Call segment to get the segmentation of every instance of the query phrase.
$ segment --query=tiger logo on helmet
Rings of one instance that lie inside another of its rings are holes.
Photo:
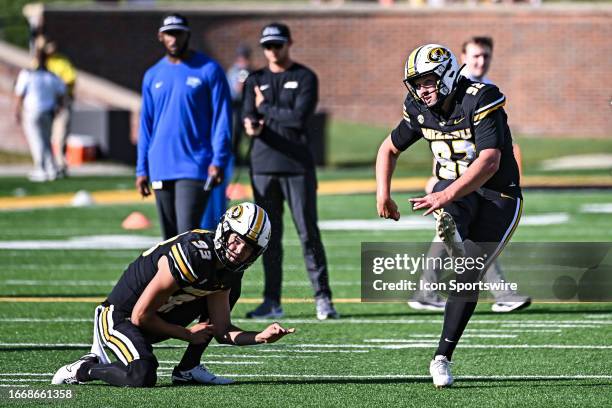
[[[416,48],[410,53],[405,63],[404,72],[404,83],[413,98],[421,105],[424,105],[418,96],[414,84],[414,80],[423,76],[430,74],[435,74],[438,78],[436,87],[440,97],[440,102],[445,97],[451,94],[457,84],[459,77],[460,68],[456,58],[449,48],[438,44],[427,44]]]
[[[271,230],[271,223],[264,209],[253,203],[245,202],[229,208],[221,218],[215,232],[214,241],[214,247],[217,256],[226,268],[234,272],[239,272],[244,270],[250,266],[267,248],[270,240]],[[254,249],[249,258],[239,264],[229,261],[227,254],[229,242],[229,238],[232,233],[236,233]]]

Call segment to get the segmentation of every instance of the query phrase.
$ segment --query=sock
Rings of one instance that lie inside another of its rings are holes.
[[[444,318],[443,328],[438,347],[434,355],[445,355],[450,362],[452,355],[465,328],[475,309],[477,302],[468,302],[464,300],[459,300],[449,297],[446,304]]]
[[[181,371],[185,371],[190,370],[200,364],[202,355],[204,351],[208,345],[210,341],[202,344],[189,344],[182,358],[177,367]]]
[[[77,381],[81,382],[85,382],[92,381],[92,379],[89,374],[89,369],[97,363],[91,362],[86,362],[81,365],[77,371],[76,376]]]

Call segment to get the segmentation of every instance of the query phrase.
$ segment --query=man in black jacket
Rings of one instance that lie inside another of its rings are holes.
[[[283,202],[287,201],[301,241],[306,266],[314,291],[318,319],[337,318],[338,314],[332,305],[326,258],[317,224],[316,179],[315,166],[305,133],[306,123],[315,111],[318,97],[318,81],[315,73],[306,67],[291,60],[290,49],[292,42],[289,28],[285,24],[271,23],[263,28],[260,42],[269,65],[252,73],[246,81],[243,108],[243,117],[246,134],[254,140],[250,156],[252,185],[256,203],[266,210],[272,222],[272,233],[268,251],[263,256],[265,277],[264,302],[246,316],[252,318],[277,318],[283,315],[281,304],[282,264]]]

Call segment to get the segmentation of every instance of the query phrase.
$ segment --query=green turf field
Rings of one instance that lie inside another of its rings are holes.
[[[297,333],[274,345],[246,347],[211,346],[205,361],[214,372],[237,379],[238,384],[224,387],[170,387],[169,373],[182,352],[178,341],[169,341],[156,350],[160,363],[158,387],[151,390],[117,389],[97,383],[69,387],[77,396],[67,404],[83,406],[254,406],[371,406],[379,403],[388,406],[607,406],[612,398],[612,304],[537,304],[522,312],[503,316],[490,312],[488,304],[481,304],[454,356],[456,383],[451,389],[435,391],[428,376],[428,366],[441,325],[441,314],[413,311],[403,304],[337,303],[342,320],[321,323],[314,319],[314,304],[303,302],[284,304],[286,317],[280,321],[297,329]],[[84,354],[91,339],[93,302],[48,302],[46,298],[104,297],[126,265],[141,252],[137,249],[95,249],[71,249],[70,239],[104,235],[129,235],[119,227],[122,219],[133,210],[142,211],[154,220],[153,230],[130,234],[132,241],[156,235],[158,226],[153,205],[137,205],[47,209],[0,213],[0,242],[49,241],[65,245],[64,249],[41,249],[44,242],[31,242],[28,249],[0,249],[0,296],[37,297],[33,302],[0,301],[0,406],[6,406],[8,389],[50,388],[49,381],[56,368]],[[591,190],[554,192],[526,191],[524,217],[564,213],[566,221],[555,225],[518,227],[516,241],[612,241],[612,218],[610,214],[584,213],[582,205],[612,203],[612,191]],[[431,230],[399,231],[322,231],[329,261],[332,287],[336,299],[354,299],[360,296],[360,241],[425,241],[431,239]],[[311,298],[295,230],[286,214],[284,298],[298,299]],[[320,221],[376,218],[373,195],[319,197]],[[258,299],[261,293],[262,271],[259,262],[247,273],[242,294],[245,299]],[[263,328],[264,324],[241,319],[254,304],[239,303],[234,313],[235,323],[247,329]],[[415,194],[401,194],[396,197],[404,208],[403,216],[419,217],[406,209],[405,200]]]

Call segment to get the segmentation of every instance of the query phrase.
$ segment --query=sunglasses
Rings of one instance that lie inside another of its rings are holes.
[[[282,49],[285,43],[265,43],[267,44],[263,44],[262,47],[267,50],[273,49],[277,50]]]

